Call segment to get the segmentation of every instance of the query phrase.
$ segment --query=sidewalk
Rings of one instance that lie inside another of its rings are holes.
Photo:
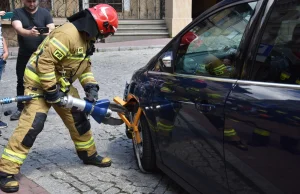
[[[123,42],[103,43],[97,43],[95,44],[96,52],[102,52],[115,51],[134,50],[148,49],[157,48],[162,48],[172,39],[170,38],[165,38],[163,39],[153,39],[145,40],[129,41]],[[9,59],[13,59],[17,57],[18,53],[18,47],[9,47]]]
[[[167,39],[152,39],[148,40],[130,41],[126,42],[106,43],[95,43],[96,51],[97,52],[120,51],[131,50],[151,49],[154,48],[163,48],[171,39],[169,38],[165,38]],[[23,175],[19,173],[16,177],[16,178],[20,183],[20,188],[18,192],[13,194],[47,194],[50,192],[48,192],[42,187],[37,184]],[[18,47],[10,47],[9,50],[9,59],[14,59],[17,57],[18,51]],[[0,194],[5,194],[5,193],[0,190]]]

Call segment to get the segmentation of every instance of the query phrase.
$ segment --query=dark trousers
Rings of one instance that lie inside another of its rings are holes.
[[[17,83],[17,95],[24,95],[24,80],[23,82],[24,73],[27,63],[29,60],[31,56],[32,55],[24,55],[18,54],[16,67]],[[19,102],[17,105],[18,110],[22,111],[24,107],[24,104]]]

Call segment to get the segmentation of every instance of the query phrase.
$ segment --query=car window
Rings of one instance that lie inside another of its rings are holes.
[[[252,72],[252,78],[256,81],[260,81],[277,83],[296,84],[300,84],[300,10],[300,1],[291,1],[288,3],[284,1],[277,1],[269,17],[258,48],[255,59]]]
[[[175,73],[209,76],[216,77],[223,77],[227,78],[232,76],[234,73],[234,64],[236,52],[248,23],[254,11],[257,2],[251,2],[237,5],[221,11],[209,17],[194,27],[182,36],[176,58],[175,67]]]

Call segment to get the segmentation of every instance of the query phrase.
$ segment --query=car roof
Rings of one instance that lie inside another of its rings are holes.
[[[242,2],[247,0],[223,0],[209,8],[201,14],[196,18],[194,19],[196,20],[200,18],[204,15],[205,15],[210,12],[210,11],[220,7],[226,6],[226,5],[238,2]],[[256,0],[252,0],[254,1]]]

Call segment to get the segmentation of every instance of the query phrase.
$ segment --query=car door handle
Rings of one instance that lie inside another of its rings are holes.
[[[198,103],[197,102],[196,107],[197,110],[205,113],[213,111],[216,109],[215,105],[210,104],[206,104]]]

